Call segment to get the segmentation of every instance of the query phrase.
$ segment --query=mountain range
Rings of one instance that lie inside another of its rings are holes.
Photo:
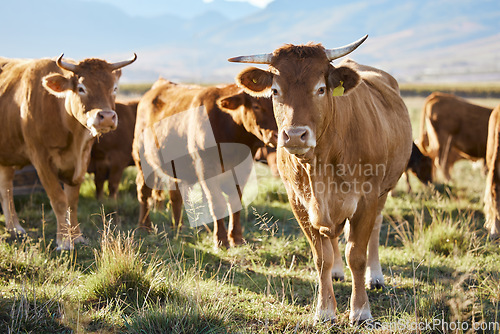
[[[227,58],[240,55],[269,52],[286,43],[320,42],[327,48],[345,45],[367,34],[369,38],[361,47],[350,55],[354,60],[384,69],[401,81],[500,81],[500,2],[496,0],[371,0],[356,0],[350,1],[328,0],[303,1],[299,0],[275,0],[263,9],[245,3],[217,0],[207,3],[200,0],[142,0],[143,9],[134,14],[112,3],[84,0],[22,0],[10,1],[0,0],[0,28],[2,35],[0,42],[0,56],[26,58],[55,57],[62,53],[71,58],[101,57],[113,61],[129,58],[134,51],[139,55],[137,62],[124,70],[122,82],[151,82],[162,76],[174,81],[205,83],[228,82],[246,65],[228,63]]]

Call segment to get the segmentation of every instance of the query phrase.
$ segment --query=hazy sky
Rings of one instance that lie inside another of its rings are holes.
[[[139,1],[135,0],[83,0],[86,1],[106,3],[115,6],[131,16],[135,16],[152,17],[168,13],[173,14],[177,14],[183,17],[189,17],[196,11],[188,12],[187,8],[192,8],[193,4],[197,2],[199,3],[203,2],[208,3],[217,2],[219,5],[223,2],[231,1],[232,2],[246,2],[252,5],[257,9],[265,7],[274,0],[193,0],[189,1],[183,0],[184,1],[144,0]]]
[[[232,1],[247,2],[253,5],[258,7],[263,8],[268,4],[274,0],[226,0],[228,1]],[[202,0],[205,2],[211,2],[215,0],[213,0]]]

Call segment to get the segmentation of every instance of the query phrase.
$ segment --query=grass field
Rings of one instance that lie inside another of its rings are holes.
[[[120,187],[119,200],[95,201],[92,176],[88,176],[81,190],[79,220],[89,243],[70,252],[56,252],[55,247],[55,217],[45,194],[16,197],[15,205],[29,237],[22,240],[11,239],[1,223],[0,260],[0,333],[455,333],[500,333],[500,243],[489,240],[483,226],[482,200],[485,178],[481,168],[462,160],[453,168],[453,182],[425,188],[411,175],[413,193],[407,193],[406,184],[402,179],[386,204],[381,235],[380,257],[387,288],[368,292],[373,315],[380,328],[350,326],[348,318],[351,287],[350,271],[346,268],[346,282],[333,282],[338,305],[337,323],[316,324],[312,322],[317,290],[316,275],[309,246],[291,212],[282,182],[271,176],[266,165],[257,165],[259,196],[243,210],[242,217],[247,245],[227,250],[214,250],[211,235],[205,228],[172,229],[169,209],[160,208],[152,213],[155,230],[150,234],[135,230],[139,210],[135,192],[135,167],[128,168]],[[412,117],[414,136],[418,133],[423,97],[405,98]],[[498,99],[473,99],[475,103],[493,107],[500,103]]]

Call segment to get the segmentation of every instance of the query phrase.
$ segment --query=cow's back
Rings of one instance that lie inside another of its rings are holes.
[[[231,116],[218,107],[217,102],[220,98],[238,92],[239,88],[234,85],[215,87],[205,87],[177,84],[161,79],[153,85],[152,89],[145,94],[139,103],[138,107],[133,154],[136,162],[141,160],[139,152],[143,148],[144,156],[155,170],[164,170],[163,161],[177,159],[177,166],[182,160],[187,167],[191,162],[188,153],[201,152],[203,163],[202,169],[206,178],[220,174],[220,164],[216,143],[237,143],[244,144],[253,148],[256,142],[260,142],[255,136],[246,131],[244,127],[235,123]],[[237,162],[223,161],[230,166],[242,161],[238,154]]]
[[[22,101],[17,93],[22,83],[21,79],[29,63],[28,61],[0,58],[0,142],[2,145],[2,150],[0,150],[0,164],[9,165],[10,163],[23,165],[29,161],[22,161],[28,159],[18,158],[13,158],[17,156],[11,150],[18,150],[23,144],[21,126],[20,109]]]
[[[408,112],[399,92],[399,87],[396,80],[384,71],[368,66],[359,64],[350,60],[346,60],[341,64],[355,69],[361,78],[360,84],[349,94],[336,100],[336,109],[343,110],[355,110],[347,115],[335,115],[341,119],[341,124],[348,124],[344,131],[345,141],[350,144],[351,148],[345,151],[345,164],[359,164],[360,160],[375,165],[382,164],[386,166],[385,173],[381,185],[381,192],[394,187],[405,168],[411,154],[412,144],[412,138],[411,125]]]
[[[32,145],[36,142],[42,142],[46,145],[57,146],[61,131],[64,125],[58,112],[59,102],[42,87],[42,77],[50,73],[57,73],[61,72],[53,60],[48,59],[32,60],[0,58],[0,143],[4,146],[0,152],[0,164],[21,166],[29,164],[29,149],[25,145]],[[43,108],[33,107],[42,105],[47,108]]]

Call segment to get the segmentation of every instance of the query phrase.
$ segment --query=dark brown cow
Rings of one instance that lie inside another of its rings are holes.
[[[488,171],[486,181],[486,185],[484,201],[485,222],[485,226],[488,230],[491,238],[494,239],[500,237],[500,104],[492,111],[489,121],[486,160]]]
[[[378,257],[379,233],[382,220],[381,213],[389,191],[394,187],[405,169],[411,153],[412,137],[409,116],[395,79],[383,71],[347,60],[335,68],[330,62],[349,53],[362,43],[362,39],[352,44],[339,49],[327,50],[320,44],[286,45],[270,54],[232,58],[230,61],[270,64],[268,71],[250,67],[238,74],[237,81],[248,93],[259,96],[272,95],[275,115],[278,127],[278,169],[286,187],[292,210],[311,246],[319,278],[318,301],[316,315],[316,320],[334,320],[337,306],[332,285],[332,274],[338,277],[342,269],[342,259],[339,252],[337,238],[346,225],[347,236],[346,257],[353,279],[350,319],[353,323],[372,319],[365,285],[365,272],[367,284],[379,286],[383,284],[383,276]]]
[[[272,112],[272,104],[269,98],[252,98],[234,84],[217,87],[204,87],[179,85],[160,78],[139,102],[134,139],[133,154],[138,169],[137,182],[138,198],[141,206],[139,221],[141,227],[150,228],[151,224],[148,211],[148,200],[151,196],[152,188],[157,188],[155,178],[160,178],[170,191],[174,224],[180,224],[183,200],[183,189],[185,183],[200,185],[208,207],[210,220],[203,223],[214,222],[214,241],[217,246],[233,246],[243,243],[238,205],[241,198],[243,187],[251,171],[243,168],[236,177],[235,167],[248,157],[252,158],[258,148],[276,141],[276,125]],[[224,224],[224,212],[227,208],[223,193],[228,195],[231,214],[228,233]],[[240,182],[232,186],[213,182],[221,175],[226,175],[232,181],[235,176]],[[191,211],[186,209],[191,223],[200,224]]]
[[[428,96],[422,111],[421,124],[421,131],[419,143],[422,152],[433,160],[434,164],[443,174],[446,181],[451,180],[450,171],[453,165],[456,161],[464,158],[472,160],[484,159],[486,154],[486,149],[488,122],[492,109],[472,104],[465,100],[454,95],[436,92]]]
[[[105,134],[96,140],[92,147],[90,163],[88,169],[88,173],[94,173],[94,180],[96,188],[96,198],[102,198],[104,182],[108,179],[109,196],[115,199],[117,198],[119,184],[125,168],[128,166],[134,165],[134,161],[132,157],[132,147],[136,117],[138,101],[132,101],[127,103],[116,103],[116,111],[119,120],[117,128],[115,131]]]
[[[119,69],[133,62],[136,58],[127,61],[111,64],[99,59],[87,59],[78,63],[62,61],[62,54],[56,61],[48,59],[34,60],[21,60],[0,58],[0,127],[0,192],[7,229],[14,233],[25,234],[15,211],[12,193],[14,170],[31,163],[36,169],[42,184],[49,198],[57,220],[57,244],[59,249],[70,249],[74,242],[83,242],[77,220],[77,210],[80,186],[83,180],[90,157],[91,148],[95,136],[116,129],[117,117],[114,108],[118,80],[121,73]],[[64,188],[60,185],[61,180],[64,184]]]
[[[410,159],[407,166],[405,171],[408,188],[408,191],[411,191],[411,188],[409,178],[409,172],[414,173],[420,181],[426,185],[432,183],[432,179],[433,163],[432,159],[422,153],[417,145],[413,142],[412,149]]]

